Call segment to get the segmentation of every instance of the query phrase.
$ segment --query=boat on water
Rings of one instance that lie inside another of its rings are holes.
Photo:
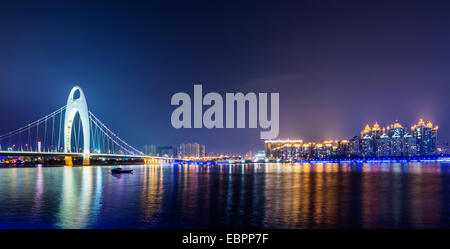
[[[124,173],[132,173],[133,169],[125,169],[119,168],[115,168],[110,171],[115,174]]]

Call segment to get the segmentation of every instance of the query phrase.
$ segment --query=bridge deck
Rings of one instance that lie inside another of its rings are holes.
[[[33,152],[27,151],[0,151],[0,156],[28,156],[33,157],[56,156],[64,156],[79,157],[83,157],[83,153],[75,153],[53,152],[41,152],[31,151]],[[113,154],[104,154],[90,153],[90,158],[96,157],[117,158],[132,158],[149,159],[172,160],[177,160],[174,158],[160,157],[141,155],[135,155]]]

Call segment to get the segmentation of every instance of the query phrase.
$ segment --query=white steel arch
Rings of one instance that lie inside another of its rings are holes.
[[[64,127],[64,149],[65,153],[71,153],[71,142],[72,126],[75,115],[79,113],[82,126],[83,135],[84,139],[83,146],[83,156],[85,160],[89,160],[90,150],[90,126],[89,113],[85,96],[82,90],[79,86],[74,86],[69,95],[67,103],[65,112]],[[79,90],[79,98],[74,99],[74,94]]]

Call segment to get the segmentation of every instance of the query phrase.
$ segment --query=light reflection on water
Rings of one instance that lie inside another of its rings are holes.
[[[182,166],[164,165],[125,166],[134,168],[134,174],[114,175],[110,173],[112,166],[0,168],[0,228],[289,228],[450,228],[450,164],[429,163],[329,164],[311,164],[260,164],[207,166],[189,165]]]

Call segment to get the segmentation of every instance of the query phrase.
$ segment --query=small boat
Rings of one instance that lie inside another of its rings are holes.
[[[121,168],[115,168],[110,171],[113,173],[117,173],[115,174],[122,173],[132,173],[133,169],[129,170],[125,170]]]

